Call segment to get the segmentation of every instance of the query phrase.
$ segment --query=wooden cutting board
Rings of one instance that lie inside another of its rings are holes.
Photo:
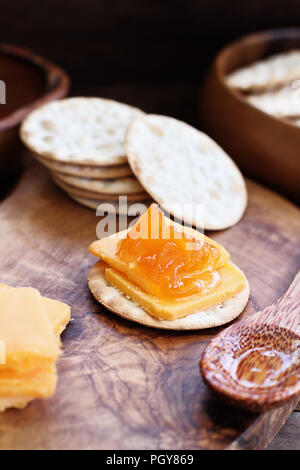
[[[87,287],[87,274],[95,259],[88,252],[88,246],[96,237],[96,225],[99,219],[94,212],[77,205],[53,184],[45,170],[36,164],[27,170],[12,191],[0,205],[0,281],[16,286],[35,286],[43,295],[59,299],[71,305],[73,320],[63,335],[64,355],[59,361],[59,384],[56,394],[49,400],[37,400],[21,411],[9,410],[0,415],[0,449],[259,449],[267,446],[296,405],[295,401],[275,410],[258,415],[231,409],[217,402],[205,386],[200,376],[198,362],[205,345],[221,328],[188,333],[162,331],[139,326],[122,319],[107,311],[94,301]],[[209,234],[228,249],[233,259],[246,273],[251,285],[251,297],[243,315],[249,315],[275,301],[287,288],[299,266],[299,247],[300,219],[298,209],[277,195],[252,182],[248,182],[249,205],[242,221],[231,229]]]

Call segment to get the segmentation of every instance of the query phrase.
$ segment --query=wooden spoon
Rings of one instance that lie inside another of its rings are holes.
[[[224,330],[211,341],[204,351],[200,363],[200,367],[205,383],[212,389],[219,394],[222,399],[234,406],[255,411],[263,411],[282,404],[300,394],[300,270],[285,294],[272,305],[254,315],[243,318],[228,328]]]

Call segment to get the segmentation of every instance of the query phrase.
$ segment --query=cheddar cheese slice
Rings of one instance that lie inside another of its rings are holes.
[[[0,339],[6,344],[6,365],[0,365],[0,371],[6,368],[21,372],[32,370],[43,365],[50,364],[58,358],[60,354],[60,350],[57,338],[54,334],[49,318],[46,314],[40,293],[35,289],[29,288],[18,288],[10,289],[0,288]]]
[[[35,370],[28,374],[18,374],[14,373],[13,380],[8,380],[7,370],[0,373],[0,413],[8,408],[15,408],[22,409],[39,395],[43,397],[49,396],[54,392],[57,379],[56,369],[53,363],[52,366],[44,368],[41,370]],[[58,338],[70,320],[70,307],[66,304],[56,300],[42,297],[42,302],[46,313],[50,321],[52,329],[55,334]],[[0,283],[0,288],[10,289],[14,290],[13,287]],[[27,393],[30,389],[35,392],[32,397]],[[27,382],[24,387],[24,381]],[[1,382],[1,376],[3,379]]]
[[[173,320],[182,318],[196,311],[203,310],[213,305],[223,302],[230,297],[239,293],[244,289],[246,280],[243,272],[236,267],[233,263],[227,262],[219,271],[221,278],[221,282],[212,290],[204,295],[193,295],[179,300],[163,299],[150,295],[134,284],[123,274],[109,267],[105,271],[105,277],[108,282],[119,290],[141,307],[148,313],[156,318],[163,320]]]
[[[70,307],[66,304],[57,300],[44,297],[42,297],[42,301],[47,315],[50,321],[54,334],[59,337],[65,329],[70,320],[71,315],[71,311]]]
[[[46,313],[50,321],[52,329],[55,335],[60,336],[65,329],[67,325],[70,321],[71,315],[71,310],[69,305],[57,300],[45,297],[42,297],[42,302]],[[14,288],[5,284],[0,283],[0,288],[7,288],[14,289]]]
[[[57,380],[57,376],[55,363],[35,369],[28,372],[19,373],[14,370],[10,370],[8,369],[0,371],[0,396],[7,397],[26,397],[33,396],[36,398],[46,398],[51,396],[55,391]]]

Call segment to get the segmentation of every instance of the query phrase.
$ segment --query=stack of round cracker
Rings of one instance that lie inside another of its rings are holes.
[[[25,144],[42,164],[49,168],[55,183],[79,203],[94,209],[105,203],[105,211],[112,211],[120,214],[137,215],[132,211],[136,206],[138,213],[141,207],[146,207],[152,198],[161,205],[166,212],[183,222],[200,228],[214,230],[223,229],[233,225],[240,219],[246,207],[247,195],[243,177],[229,156],[208,136],[185,123],[170,117],[146,114],[136,108],[109,100],[97,98],[70,98],[48,104],[32,112],[24,121],[21,128],[21,138]],[[119,196],[127,196],[127,201],[121,200]]]
[[[144,114],[139,109],[107,99],[78,97],[52,102],[41,107],[31,113],[23,122],[20,133],[23,142],[43,165],[49,169],[55,183],[76,201],[88,207],[96,209],[101,203],[111,203],[108,207],[112,207],[118,212],[119,206],[118,202],[119,196],[127,196],[128,203],[141,202],[148,203],[149,196],[134,175],[128,163],[124,146],[126,130],[133,119]]]

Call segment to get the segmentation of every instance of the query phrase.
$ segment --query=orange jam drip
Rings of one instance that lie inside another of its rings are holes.
[[[163,213],[154,204],[141,217],[139,221],[127,234],[126,238],[120,241],[116,253],[120,260],[128,264],[130,269],[137,275],[136,279],[142,279],[140,286],[148,293],[160,298],[170,298],[183,297],[206,292],[214,287],[220,280],[220,276],[215,266],[220,257],[219,249],[202,240],[196,239],[166,223]]]

